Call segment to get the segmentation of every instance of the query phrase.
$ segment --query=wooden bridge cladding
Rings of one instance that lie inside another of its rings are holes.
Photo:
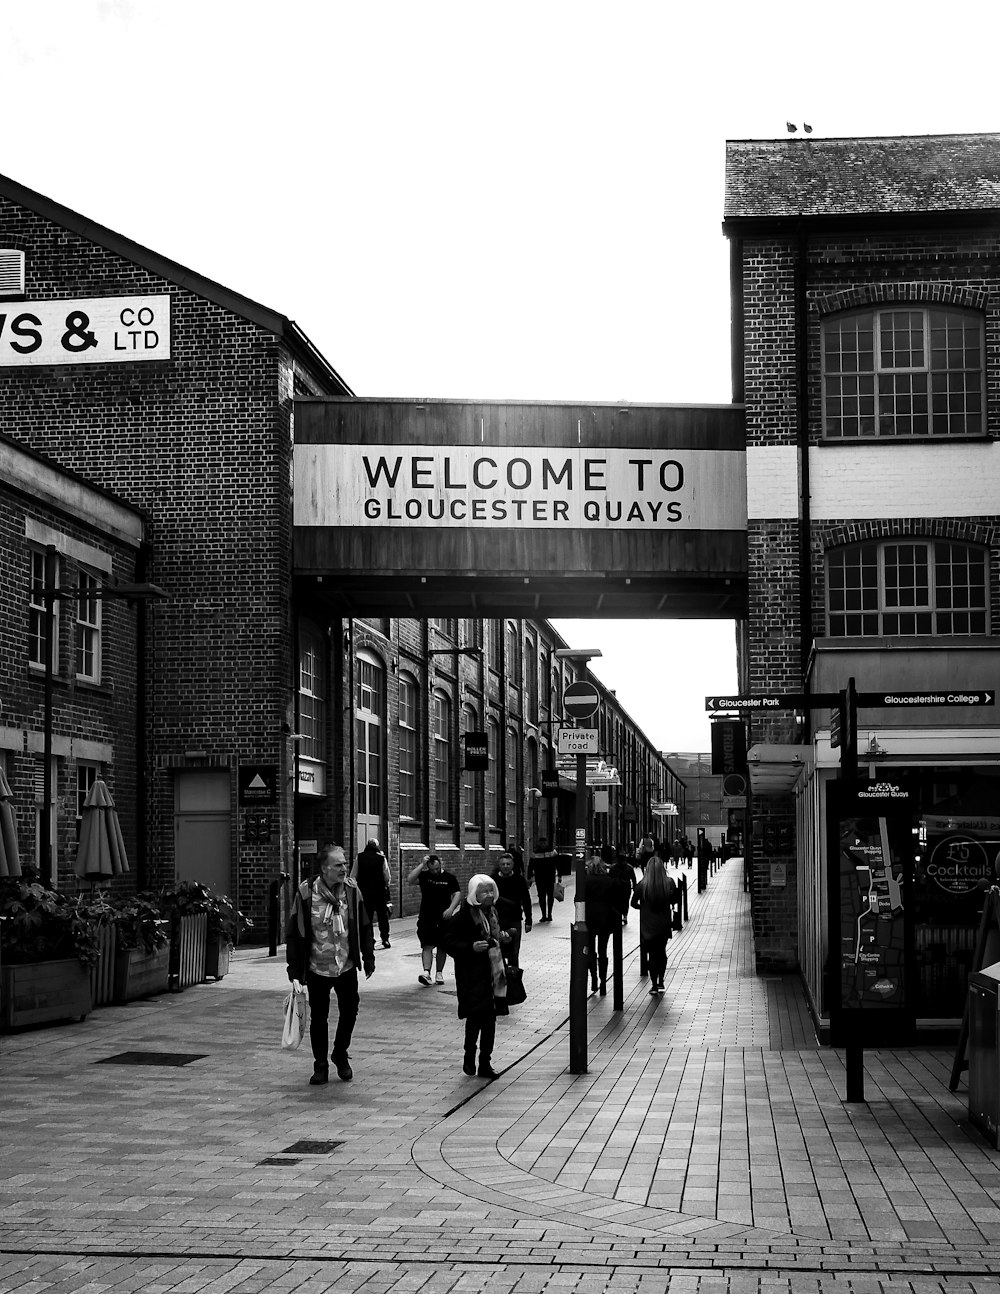
[[[742,618],[747,612],[747,552],[745,518],[735,514],[729,524],[709,529],[576,529],[440,527],[419,529],[398,525],[295,525],[294,539],[295,580],[299,593],[322,600],[334,615],[574,618]],[[746,451],[743,407],[362,399],[346,398],[295,401],[295,441],[298,446],[356,446],[417,451],[422,446],[471,446],[484,451],[540,446],[547,451],[634,449],[640,451]]]

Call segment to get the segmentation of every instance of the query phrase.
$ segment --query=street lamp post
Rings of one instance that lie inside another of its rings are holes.
[[[43,596],[45,635],[44,707],[43,712],[43,804],[39,836],[40,871],[43,879],[50,887],[55,887],[57,879],[52,846],[52,773],[54,666],[54,610],[56,601],[76,600],[81,596],[80,589],[64,589],[57,587],[57,548],[48,544],[45,554]],[[151,582],[109,584],[89,591],[84,595],[104,600],[119,599],[137,603],[161,599],[167,596],[163,589]],[[137,812],[144,812],[144,806],[138,805]]]
[[[588,1068],[587,1008],[587,994],[589,951],[589,934],[585,918],[586,878],[585,864],[587,813],[587,757],[585,753],[577,753],[576,758],[574,921],[571,930],[571,948],[569,1010],[570,1073],[586,1073]],[[578,662],[585,668],[589,661],[602,655],[600,649],[556,649],[554,656]]]

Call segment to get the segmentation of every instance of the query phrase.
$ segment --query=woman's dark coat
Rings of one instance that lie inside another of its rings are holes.
[[[466,900],[455,914],[443,922],[442,929],[445,949],[453,959],[458,1003],[458,1017],[463,1019],[473,1014],[483,1013],[508,1014],[506,1001],[494,999],[491,965],[488,951],[474,951],[471,945],[485,937],[480,920]]]

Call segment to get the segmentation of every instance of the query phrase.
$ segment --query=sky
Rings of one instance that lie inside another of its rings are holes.
[[[1000,128],[993,77],[977,51],[993,49],[1000,27],[1000,6],[980,4],[953,22],[932,11],[843,0],[835,6],[779,3],[682,5],[673,0],[449,2],[352,0],[0,0],[3,64],[0,172],[296,321],[358,396],[697,404],[731,400],[728,244],[721,233],[726,139],[789,138],[786,122],[812,125],[812,138],[991,131]],[[571,644],[605,650],[596,671],[658,747],[677,752],[709,749],[705,695],[737,691],[732,622],[627,622],[558,627]]]

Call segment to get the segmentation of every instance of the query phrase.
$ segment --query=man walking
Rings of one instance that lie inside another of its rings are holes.
[[[354,874],[363,900],[372,920],[377,921],[383,950],[390,948],[391,880],[388,863],[377,839],[369,839],[358,857]]]
[[[349,1048],[360,1005],[358,970],[362,966],[367,980],[375,970],[372,924],[355,881],[348,877],[345,852],[340,845],[325,845],[319,856],[319,876],[301,883],[297,889],[286,931],[287,975],[297,990],[307,987],[310,1011],[310,1038],[315,1065],[309,1083],[315,1085],[328,1083],[329,1010],[331,993],[336,995],[339,1014],[334,1043],[330,1057],[342,1082],[353,1079]]]

